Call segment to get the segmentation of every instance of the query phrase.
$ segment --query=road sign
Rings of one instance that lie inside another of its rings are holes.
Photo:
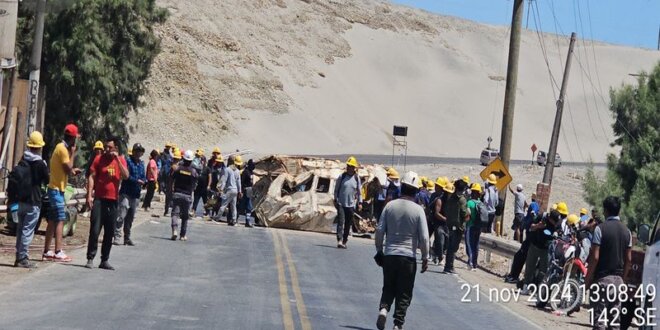
[[[531,150],[533,153],[537,151],[537,147],[534,143],[533,145],[532,143]]]
[[[485,182],[490,174],[494,174],[498,177],[496,187],[500,191],[506,187],[512,181],[512,177],[506,167],[503,163],[499,157],[493,161],[480,173],[480,176]]]

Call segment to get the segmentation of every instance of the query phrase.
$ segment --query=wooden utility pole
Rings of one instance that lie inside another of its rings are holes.
[[[44,30],[44,18],[45,14],[46,0],[38,0],[37,7],[35,27],[35,32],[29,69],[30,69],[27,108],[27,114],[25,119],[26,125],[26,136],[27,136],[34,131],[37,123],[37,114],[40,73],[41,56]]]
[[[543,181],[547,185],[551,186],[552,182],[555,160],[556,153],[562,118],[565,94],[568,82],[574,46],[576,39],[576,34],[574,31],[571,35],[570,43],[566,61],[560,93],[556,105],[557,109],[549,148],[547,158]]]
[[[505,166],[508,167],[510,162],[512,136],[514,116],[515,102],[517,87],[518,69],[522,24],[524,12],[524,0],[515,0],[513,7],[513,11],[511,27],[509,48],[507,72],[501,133],[500,146],[500,157]],[[500,224],[497,230],[498,235],[502,235],[503,229],[501,218],[496,222]],[[500,192],[500,198],[506,202],[506,189]]]

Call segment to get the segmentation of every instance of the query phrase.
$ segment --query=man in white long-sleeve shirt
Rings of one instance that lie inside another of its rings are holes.
[[[392,305],[396,301],[394,316],[394,329],[402,329],[407,309],[410,305],[412,298],[417,265],[417,249],[421,249],[422,268],[421,273],[425,272],[428,267],[429,237],[425,212],[423,208],[415,202],[415,197],[418,191],[419,176],[413,172],[408,172],[402,177],[401,198],[390,202],[385,206],[376,231],[376,238],[375,242],[377,251],[376,260],[383,268],[384,279],[377,323],[377,329],[384,329],[387,315]]]

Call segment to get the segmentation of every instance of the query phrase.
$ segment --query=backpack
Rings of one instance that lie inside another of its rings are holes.
[[[475,209],[476,209],[477,214],[479,222],[480,227],[488,227],[489,220],[488,213],[488,209],[485,203],[484,203],[480,201],[476,201]]]
[[[32,173],[30,164],[26,161],[23,158],[13,169],[9,175],[8,179],[7,196],[10,201],[15,202],[25,202],[29,201],[32,195]]]

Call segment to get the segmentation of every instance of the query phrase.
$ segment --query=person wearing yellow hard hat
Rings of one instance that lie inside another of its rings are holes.
[[[249,159],[244,169],[241,173],[241,184],[242,192],[241,208],[245,213],[245,226],[249,228],[253,227],[252,215],[253,211],[253,190],[253,172],[256,168],[256,164],[254,163],[253,159]]]
[[[219,222],[219,218],[228,207],[230,210],[227,215],[227,224],[230,226],[235,226],[238,221],[238,215],[237,204],[238,200],[241,196],[241,183],[239,166],[242,165],[242,159],[239,155],[229,156],[227,163],[227,167],[221,170],[221,177],[223,178],[219,183],[219,190],[223,193],[223,197],[221,205],[218,211],[217,218],[212,219]]]
[[[561,216],[560,215],[560,219],[561,223],[560,228],[564,233],[568,233],[570,229],[568,224],[567,223],[567,217],[569,214],[569,210],[567,204],[564,202],[561,202],[557,203],[557,210]]]
[[[499,205],[499,199],[498,190],[496,186],[497,182],[497,176],[491,172],[487,178],[485,185],[483,200],[487,207],[489,216],[489,221],[488,225],[482,228],[482,232],[491,233],[493,230],[493,223],[496,216],[496,213],[500,213],[502,211]]]
[[[212,152],[213,155],[217,155],[216,156],[221,154],[221,151],[219,147],[215,147]]]
[[[89,176],[90,171],[89,170],[95,158],[100,155],[104,152],[104,146],[102,141],[98,140],[99,141],[96,141],[93,148],[93,152],[91,153],[90,158],[87,163],[85,167],[85,173],[87,179]]]
[[[470,188],[470,198],[467,202],[467,207],[470,214],[469,220],[465,223],[465,243],[468,262],[468,267],[475,272],[478,266],[478,261],[479,243],[481,231],[481,216],[483,215],[487,225],[488,216],[486,207],[481,201],[482,189],[480,183],[473,183]]]
[[[172,174],[177,170],[178,166],[182,159],[182,154],[180,149],[173,147],[172,151],[171,162],[167,168],[168,172],[164,177],[165,187],[165,199],[164,212],[163,216],[167,216],[172,206],[172,199],[173,195],[172,186],[173,183],[172,178]]]
[[[385,204],[389,203],[390,201],[398,199],[400,196],[401,191],[400,180],[400,176],[397,170],[390,166],[387,171],[387,175],[388,181],[385,196]]]
[[[465,227],[465,222],[469,219],[469,215],[467,207],[467,201],[463,193],[466,185],[461,179],[456,181],[447,183],[443,189],[446,193],[446,197],[443,201],[443,211],[446,218],[446,223],[448,231],[444,273],[454,273],[454,261],[456,252],[458,251],[459,245],[464,235]]]
[[[579,216],[581,221],[583,225],[586,225],[589,219],[589,213],[587,209],[586,208],[582,208],[581,207]]]
[[[36,227],[39,221],[42,201],[42,194],[41,189],[42,185],[48,184],[49,173],[48,168],[41,155],[45,143],[42,135],[38,130],[31,133],[27,142],[27,147],[20,161],[12,171],[12,177],[18,180],[9,180],[10,184],[7,189],[7,195],[13,199],[17,196],[17,200],[12,200],[11,203],[18,203],[18,208],[16,212],[12,212],[13,220],[18,222],[16,230],[16,258],[14,264],[15,267],[26,268],[33,268],[37,266],[29,261],[29,248],[33,238]],[[13,184],[16,181],[17,185]]]
[[[418,186],[419,190],[417,194],[416,199],[417,203],[422,206],[426,211],[429,206],[431,193],[428,189],[428,181],[429,181],[427,177],[421,176],[419,179]]]
[[[523,236],[522,223],[525,216],[528,203],[527,205],[526,197],[524,193],[522,184],[518,184],[514,191],[509,184],[508,189],[514,196],[514,216],[511,228],[514,232],[514,240],[515,240],[521,243],[523,242]]]
[[[334,195],[334,199],[337,211],[337,229],[336,233],[337,243],[337,248],[346,249],[349,235],[353,222],[353,215],[356,208],[359,213],[362,209],[362,198],[361,193],[362,185],[361,180],[357,172],[358,163],[356,158],[352,156],[346,160],[346,171],[339,176],[336,181]]]

